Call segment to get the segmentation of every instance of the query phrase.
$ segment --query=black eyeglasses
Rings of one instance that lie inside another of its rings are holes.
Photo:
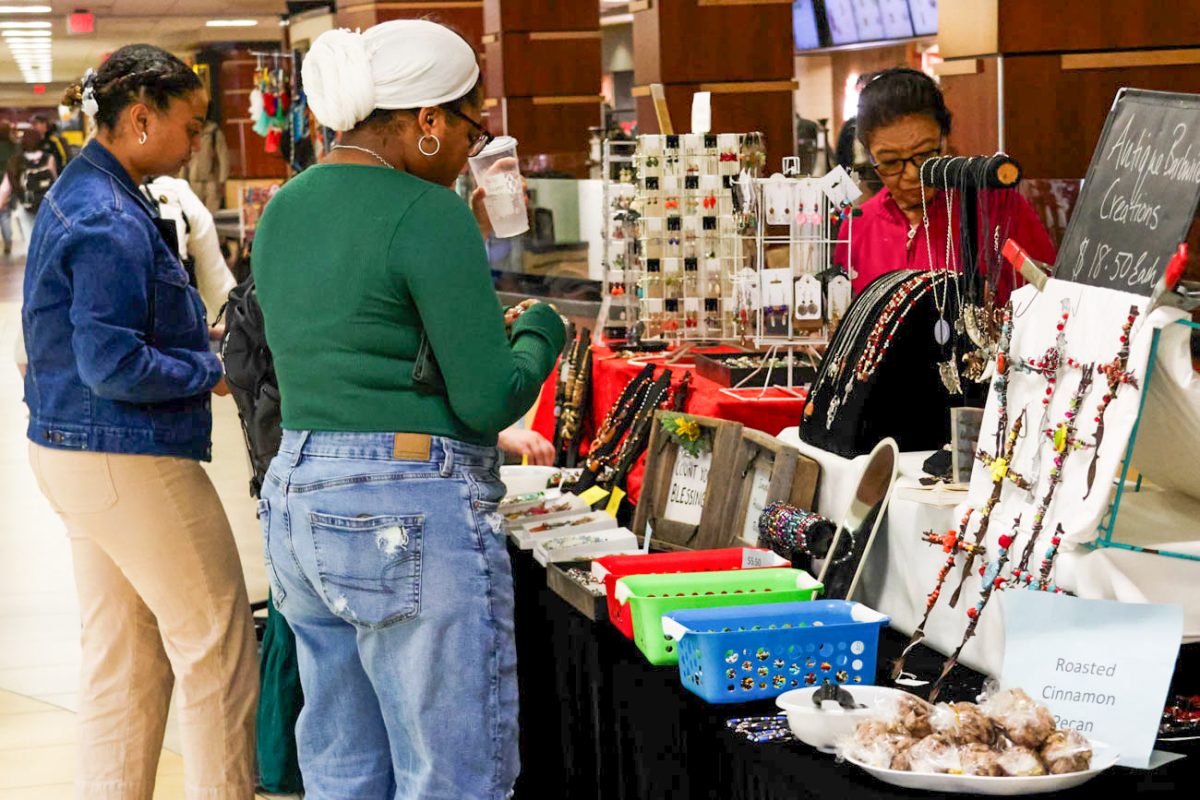
[[[911,163],[919,171],[924,162],[941,154],[941,147],[915,154],[909,157],[901,159],[888,159],[881,161],[876,161],[872,158],[872,163],[878,175],[886,177],[896,176],[904,172],[907,164]]]
[[[468,153],[468,157],[473,157],[477,156],[493,141],[494,137],[481,123],[471,118],[460,111],[448,106],[443,106],[444,109],[467,123],[478,132],[472,139]]]

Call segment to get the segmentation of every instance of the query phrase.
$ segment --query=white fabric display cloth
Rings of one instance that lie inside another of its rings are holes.
[[[1195,468],[1195,454],[1200,446],[1200,383],[1192,371],[1187,328],[1173,323],[1184,315],[1166,308],[1145,315],[1146,298],[1093,287],[1050,280],[1041,294],[1029,286],[1014,293],[1015,324],[1009,359],[1041,356],[1054,342],[1064,297],[1071,302],[1065,354],[1082,363],[1108,363],[1117,353],[1121,328],[1134,304],[1143,310],[1134,326],[1128,367],[1142,388],[1154,330],[1164,327],[1133,462],[1155,486],[1123,493],[1114,540],[1129,544],[1200,554],[1200,471]],[[1088,599],[1182,604],[1185,613],[1184,642],[1200,640],[1200,563],[1121,549],[1091,547],[1112,500],[1110,487],[1118,476],[1141,400],[1141,390],[1123,385],[1104,416],[1106,429],[1092,493],[1083,500],[1092,450],[1083,448],[1065,461],[1063,477],[1028,566],[1037,570],[1056,525],[1062,521],[1065,533],[1052,578],[1062,587]],[[941,533],[956,528],[967,507],[981,508],[993,489],[988,469],[977,462],[967,502],[951,509],[946,498],[954,493],[897,490],[866,567],[860,600],[891,617],[893,627],[909,635],[916,628],[946,553],[920,539],[927,529]],[[1018,444],[1012,469],[1032,475],[1035,447],[1041,438],[1041,481],[1032,493],[1007,485],[993,513],[986,543],[990,556],[1018,513],[1022,513],[1021,533],[1014,542],[1012,558],[1018,560],[1024,548],[1034,510],[1045,491],[1053,449],[1041,429],[1057,426],[1079,382],[1079,371],[1063,368],[1044,427],[1041,418],[1045,380],[1010,370],[1009,425],[1027,407],[1025,433]],[[779,436],[822,465],[817,511],[835,522],[848,503],[866,456],[848,460],[800,442],[795,428]],[[968,620],[965,613],[979,598],[979,558],[955,609],[947,604],[961,577],[961,555],[926,626],[924,643],[945,654],[958,647]],[[959,660],[966,666],[995,675],[1003,664],[1003,595],[994,596]],[[1099,372],[1081,405],[1077,439],[1092,442],[1097,407],[1108,385]],[[989,396],[980,448],[991,451],[998,420],[997,397]],[[921,474],[921,464],[928,453],[901,454],[901,487]],[[978,523],[976,513],[967,534],[971,540]]]

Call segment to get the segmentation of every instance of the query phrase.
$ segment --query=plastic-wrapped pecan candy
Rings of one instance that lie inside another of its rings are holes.
[[[980,743],[970,743],[959,747],[959,757],[964,775],[996,777],[1003,776],[1004,772],[999,763],[1000,753],[987,745]]]
[[[961,773],[962,766],[958,747],[938,735],[931,735],[920,740],[909,749],[907,754],[911,772],[928,773]]]
[[[1025,777],[1046,775],[1046,770],[1037,753],[1032,749],[1018,745],[1014,745],[1001,753],[997,761],[1003,775],[1014,777]]]
[[[1054,718],[1048,709],[1035,701],[1022,690],[1018,688],[1000,692],[987,699],[982,706],[983,711],[997,724],[1014,744],[1033,749],[1039,750],[1056,728]]]
[[[1092,753],[1091,745],[1083,735],[1072,729],[1056,731],[1049,736],[1042,747],[1041,756],[1049,773],[1056,775],[1085,771],[1090,768]]]
[[[935,733],[956,744],[979,743],[990,746],[997,740],[997,733],[994,725],[981,708],[971,703],[958,703],[948,704],[942,703],[935,707],[930,717],[930,722]]]

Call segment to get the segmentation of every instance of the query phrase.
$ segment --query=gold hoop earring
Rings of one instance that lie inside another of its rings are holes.
[[[429,157],[435,156],[440,152],[441,144],[440,139],[434,135],[430,134],[428,135],[422,136],[418,143],[418,148],[422,155]],[[425,149],[424,142],[428,139],[432,139],[435,144],[434,148],[431,153]]]

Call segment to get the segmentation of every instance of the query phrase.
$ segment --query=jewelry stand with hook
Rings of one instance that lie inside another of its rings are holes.
[[[763,365],[734,386],[720,391],[741,400],[767,400],[784,396],[806,398],[807,390],[794,384],[798,350],[814,368],[821,358],[818,348],[828,344],[830,332],[828,302],[817,276],[829,272],[836,247],[843,244],[849,253],[853,235],[853,202],[860,194],[846,173],[839,169],[819,178],[801,176],[799,158],[789,157],[782,159],[783,173],[754,180],[752,203],[756,224],[753,234],[746,236],[746,247],[753,246],[757,270],[754,346],[765,349]],[[768,268],[768,253],[785,250],[789,256],[787,268]],[[775,369],[787,369],[787,384],[772,387],[771,380]],[[817,291],[801,305],[799,283],[805,283]],[[744,385],[765,369],[766,374],[764,386]],[[839,239],[841,222],[849,219],[847,239]],[[781,298],[767,288],[786,283]],[[786,367],[776,367],[775,360],[786,351]],[[771,232],[787,225],[787,234]],[[801,327],[796,322],[806,318],[810,325]]]

